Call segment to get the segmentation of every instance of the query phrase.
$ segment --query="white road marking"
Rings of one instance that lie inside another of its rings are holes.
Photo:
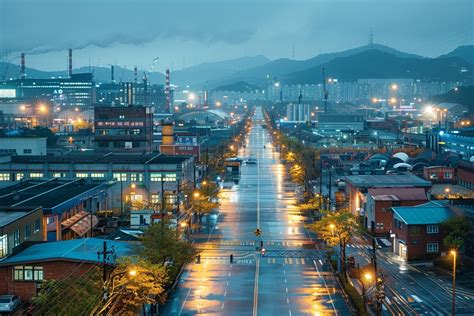
[[[256,263],[256,268],[254,286],[254,293],[253,312],[253,316],[257,316],[258,306],[258,287],[259,269],[259,259],[257,256]]]
[[[329,296],[333,309],[335,313],[335,315],[338,315],[338,313],[334,305],[334,300],[333,300],[327,285],[325,278],[322,277],[315,261],[314,259],[313,262],[319,276],[323,281],[325,287]]]

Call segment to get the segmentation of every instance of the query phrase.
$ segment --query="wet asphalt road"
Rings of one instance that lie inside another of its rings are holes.
[[[294,196],[295,188],[286,178],[284,166],[280,164],[278,152],[273,149],[267,129],[262,128],[263,118],[261,109],[257,108],[252,129],[246,139],[246,146],[239,149],[239,157],[254,157],[258,164],[242,164],[239,184],[228,190],[222,190],[219,213],[211,216],[209,234],[198,239],[194,242],[201,251],[201,264],[191,263],[185,270],[178,286],[161,312],[165,315],[305,315],[351,315],[333,274],[324,259],[324,252],[316,250],[312,237],[303,226],[305,220],[294,206],[295,201]],[[260,242],[254,235],[255,228],[260,228],[263,233],[261,239],[266,250],[265,257],[256,249]],[[230,263],[230,254],[234,255],[234,263]]]

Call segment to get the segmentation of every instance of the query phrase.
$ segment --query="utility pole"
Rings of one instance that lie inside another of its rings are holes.
[[[322,160],[320,155],[320,176],[319,191],[320,205],[320,209],[322,209],[323,205],[322,191],[323,181],[323,165]]]
[[[164,189],[164,174],[162,171],[161,178],[161,222],[162,228],[164,225],[164,208],[165,204]]]
[[[329,176],[328,193],[328,211],[331,211],[331,202],[332,186],[332,169],[330,169],[329,172]]]
[[[121,209],[120,217],[122,220],[124,212],[123,195],[123,184],[122,173],[120,173],[120,196],[121,206],[120,210]]]
[[[108,250],[107,243],[105,240],[103,243],[103,250],[99,252],[97,252],[99,260],[100,260],[102,255],[102,268],[103,274],[102,278],[103,282],[103,298],[104,302],[107,302],[108,298],[107,285],[107,264],[109,259],[109,255],[115,256],[115,251],[113,245],[111,249],[112,250]],[[106,312],[104,312],[105,316]]]

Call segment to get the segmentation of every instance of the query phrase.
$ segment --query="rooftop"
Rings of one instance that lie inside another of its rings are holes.
[[[41,208],[18,208],[20,209],[12,208],[0,208],[0,227],[4,227],[29,214],[40,209]]]
[[[106,154],[91,152],[75,152],[67,155],[55,156],[39,156],[35,155],[31,156],[12,156],[11,161],[15,163],[41,163],[39,164],[48,163],[100,163],[119,163],[142,164],[179,164],[190,158],[187,156],[171,156],[159,154],[131,155],[126,154],[106,153]]]
[[[423,179],[419,177],[412,174],[404,174],[402,175],[394,174],[392,175],[353,175],[345,177],[347,182],[356,187],[431,187],[431,182]]]
[[[425,189],[421,188],[411,188],[401,187],[399,188],[372,188],[368,189],[368,193],[373,196],[374,200],[395,200],[410,201],[423,200],[427,200],[427,195],[426,197]]]
[[[421,205],[406,207],[393,207],[394,217],[408,225],[420,225],[435,224],[439,224],[450,218],[455,215],[450,209],[450,208],[442,203],[434,202],[429,202]]]
[[[48,261],[53,261],[57,260],[64,261],[83,261],[96,263],[100,263],[102,259],[98,257],[97,253],[103,250],[103,243],[106,242],[109,249],[114,249],[116,257],[119,257],[128,255],[132,252],[133,243],[121,241],[105,240],[97,238],[87,238],[83,239],[76,239],[64,241],[48,242],[34,244],[27,248],[15,254],[0,262],[0,265],[5,265],[21,263]]]

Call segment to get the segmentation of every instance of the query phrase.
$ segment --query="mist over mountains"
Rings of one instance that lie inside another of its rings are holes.
[[[181,87],[189,85],[193,88],[204,88],[210,90],[218,86],[244,81],[257,86],[264,87],[274,81],[279,81],[285,84],[304,84],[321,82],[321,67],[325,68],[328,77],[337,78],[341,81],[352,81],[363,78],[410,78],[431,81],[454,81],[469,84],[474,83],[474,45],[460,46],[447,54],[434,58],[428,58],[421,56],[407,53],[379,44],[373,44],[350,49],[340,52],[320,54],[314,57],[304,60],[293,60],[285,58],[270,60],[262,55],[242,57],[223,61],[202,63],[198,65],[171,72],[171,83]],[[93,72],[96,82],[111,82],[111,71],[109,67],[81,67],[73,70],[74,73]],[[67,71],[44,71],[26,67],[27,78],[38,78],[67,77]],[[19,78],[19,66],[11,63],[0,62],[0,79]],[[116,65],[114,76],[116,82],[134,81],[134,70]],[[165,78],[164,74],[155,71],[149,72],[139,69],[137,78],[139,82],[146,74],[150,83],[163,83]]]

